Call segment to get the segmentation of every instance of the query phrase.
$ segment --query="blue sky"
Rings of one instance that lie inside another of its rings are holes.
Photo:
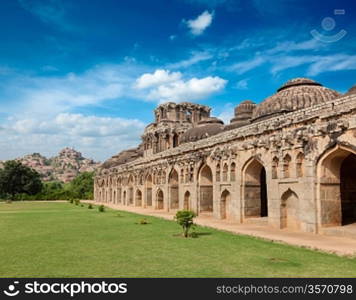
[[[104,160],[123,149],[137,145],[145,125],[153,120],[152,110],[160,103],[168,101],[190,101],[212,106],[214,115],[227,122],[232,116],[234,107],[243,100],[250,99],[258,103],[270,95],[287,80],[296,77],[309,77],[341,92],[346,92],[356,81],[355,1],[255,0],[154,0],[148,1],[88,0],[1,0],[0,5],[0,135],[1,159],[12,159],[35,151],[51,157],[65,146],[73,146],[86,156],[99,160]]]

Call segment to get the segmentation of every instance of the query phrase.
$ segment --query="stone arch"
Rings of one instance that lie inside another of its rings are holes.
[[[213,212],[213,177],[211,168],[206,164],[205,164],[200,168],[199,175],[199,212]]]
[[[291,160],[291,156],[288,154],[286,154],[283,159],[283,172],[284,178],[290,178],[291,173],[290,166]]]
[[[265,168],[259,159],[255,158],[251,158],[246,164],[243,170],[243,182],[244,216],[248,218],[249,217],[268,217],[268,202],[267,187],[266,172]]]
[[[126,205],[127,203],[126,204],[127,200],[126,197],[127,199],[126,195],[127,195],[125,190],[123,193],[123,204]]]
[[[276,157],[275,156],[272,160],[272,179],[277,179],[278,177],[278,171],[279,159]]]
[[[136,191],[135,200],[135,205],[138,206],[142,206],[142,194],[141,190],[137,189]]]
[[[297,194],[293,191],[289,189],[283,193],[281,198],[280,221],[280,227],[281,229],[286,228],[294,230],[299,230],[300,228],[300,209],[299,198]]]
[[[184,195],[184,199],[183,208],[185,210],[189,210],[191,206],[190,201],[191,196],[189,191],[186,191]]]
[[[229,191],[225,189],[222,193],[221,195],[220,202],[220,213],[221,219],[232,219],[231,195]]]
[[[157,205],[157,209],[164,209],[164,195],[162,190],[160,189],[158,189],[156,195]]]
[[[326,226],[345,225],[356,222],[356,153],[355,151],[346,147],[338,145],[330,150],[325,152],[318,161],[317,170],[317,178],[319,178],[319,206],[320,210],[319,215],[319,222],[321,226]]]
[[[145,183],[146,195],[146,205],[148,206],[152,206],[152,180],[153,182],[152,175],[150,174],[148,175],[147,175]]]
[[[169,176],[169,184],[170,208],[173,209],[178,209],[179,207],[179,176],[177,171],[173,168]]]
[[[116,204],[117,204],[116,190],[113,190],[113,203]]]
[[[177,147],[179,144],[179,137],[177,133],[174,133],[173,136],[173,148]]]
[[[223,172],[222,181],[226,182],[228,178],[228,165],[226,162],[223,166]]]
[[[220,182],[221,170],[221,166],[219,161],[216,166],[216,182]]]
[[[134,199],[134,192],[133,188],[134,182],[134,178],[132,174],[131,174],[128,179],[128,187],[129,185],[128,192],[128,203],[126,204],[130,205],[133,205]]]
[[[301,151],[296,157],[296,175],[299,179],[299,177],[303,177],[304,173],[304,163],[305,157],[303,153]]]
[[[235,181],[236,177],[236,166],[235,162],[232,162],[230,166],[230,181]]]

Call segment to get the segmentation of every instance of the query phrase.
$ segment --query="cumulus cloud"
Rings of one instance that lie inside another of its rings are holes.
[[[195,19],[185,21],[186,24],[190,30],[191,33],[196,36],[199,35],[201,35],[206,29],[206,28],[210,26],[212,22],[214,14],[214,12],[210,13],[207,11],[205,11]]]
[[[2,138],[0,145],[2,148],[2,155],[1,159],[12,159],[25,153],[38,152],[51,156],[57,152],[62,148],[68,146],[73,146],[90,157],[101,160],[106,159],[119,151],[129,147],[137,146],[145,124],[139,120],[109,117],[87,116],[81,114],[65,113],[61,113],[53,118],[44,118],[40,119],[36,118],[21,119],[11,118],[7,123],[3,124],[2,133]]]
[[[171,72],[167,70],[158,69],[152,74],[150,73],[146,73],[140,76],[136,81],[136,87],[140,89],[156,86],[172,82],[179,80],[182,76],[183,75],[179,72]]]
[[[184,80],[182,77],[182,73],[178,72],[172,73],[167,70],[157,70],[153,73],[147,73],[140,76],[136,81],[136,89],[144,89],[147,93],[147,99],[160,102],[171,101],[179,102],[184,101],[191,101],[205,98],[216,92],[221,90],[226,86],[227,81],[217,76],[210,76],[202,78],[196,78],[194,77],[188,80]]]

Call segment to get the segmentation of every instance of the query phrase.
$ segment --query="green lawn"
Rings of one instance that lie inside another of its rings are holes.
[[[99,213],[96,206],[93,210],[67,203],[54,203],[24,202],[8,204],[0,203],[0,277],[356,277],[356,259],[345,258],[290,246],[265,241],[250,237],[235,235],[220,231],[201,227],[196,228],[199,237],[186,239],[176,236],[181,230],[176,223],[152,217],[146,217],[150,224],[146,225],[135,224],[144,216],[111,210]]]

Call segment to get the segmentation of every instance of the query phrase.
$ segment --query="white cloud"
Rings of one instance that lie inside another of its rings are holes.
[[[248,80],[250,79],[243,79],[239,81],[236,84],[236,89],[243,90],[247,90],[248,88]]]
[[[306,50],[317,50],[319,49],[327,46],[326,44],[319,41],[315,39],[309,39],[311,40],[301,41],[303,42],[287,41],[278,43],[276,46],[266,51],[266,53],[271,54],[273,54],[283,52],[301,51]]]
[[[19,112],[25,112],[29,114],[49,114],[53,115],[79,107],[95,105],[99,105],[108,100],[118,99],[124,96],[128,96],[132,91],[126,87],[131,86],[137,76],[142,69],[125,63],[113,65],[98,65],[80,74],[71,73],[61,76],[37,76],[26,74],[14,74],[5,86],[4,92],[9,94],[9,98],[10,104],[6,106],[0,106],[0,111],[10,114],[15,114]]]
[[[212,22],[214,14],[214,12],[210,13],[207,11],[205,11],[195,19],[190,20],[186,21],[185,22],[188,27],[193,35],[201,35],[206,29],[206,28],[210,26]]]
[[[170,64],[166,67],[169,68],[174,69],[185,68],[203,61],[209,60],[213,58],[213,55],[207,51],[203,51],[201,52],[192,52],[191,57],[187,58],[189,59],[182,60],[178,62]]]
[[[321,57],[312,64],[307,71],[308,75],[313,76],[317,75],[321,73],[330,71],[351,70],[356,70],[356,55],[337,54],[337,55]]]
[[[10,159],[30,153],[35,152],[40,152],[45,155],[50,156],[54,155],[62,148],[68,146],[73,146],[87,156],[102,160],[106,159],[121,150],[138,145],[145,124],[139,120],[108,117],[87,116],[80,114],[62,113],[52,118],[36,118],[20,119],[12,118],[6,124],[2,124],[3,129],[0,144],[2,151],[0,159]]]
[[[234,117],[234,105],[231,103],[226,103],[220,112],[217,116],[217,118],[221,119],[224,123],[225,124],[229,124],[231,119]]]
[[[142,89],[167,83],[172,82],[179,80],[182,76],[183,75],[179,72],[171,72],[167,70],[159,69],[152,74],[150,73],[146,73],[140,76],[136,81],[136,85],[135,85],[138,89]]]
[[[257,56],[252,59],[244,61],[234,64],[228,68],[228,69],[232,71],[236,71],[238,74],[242,74],[259,66],[260,66],[266,62],[266,61],[265,57],[261,56]]]
[[[227,81],[217,76],[213,77],[209,76],[204,78],[199,79],[197,78],[193,78],[187,81],[182,80],[178,80],[174,82],[168,84],[164,84],[159,86],[151,91],[148,96],[149,99],[154,100],[158,99],[160,102],[171,101],[179,102],[184,101],[190,101],[202,99],[211,95],[212,94],[221,90],[225,87]]]

